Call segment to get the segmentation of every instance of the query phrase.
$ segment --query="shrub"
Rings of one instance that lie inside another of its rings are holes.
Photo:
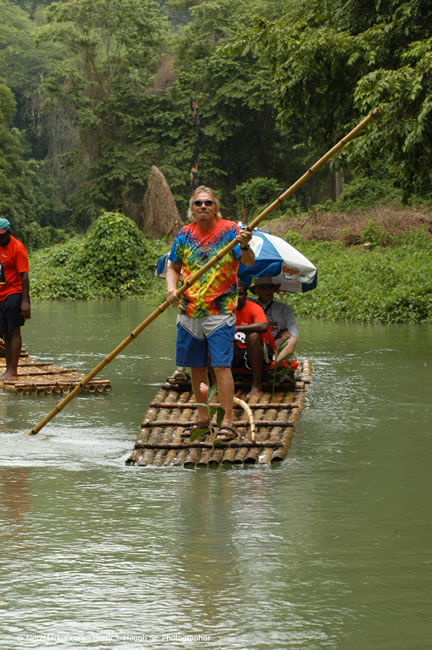
[[[302,243],[302,237],[300,233],[293,231],[286,231],[284,235],[284,239],[292,246],[295,248],[300,248]]]
[[[120,213],[105,212],[98,218],[86,237],[76,236],[63,244],[39,251],[33,254],[30,261],[32,285],[32,295],[41,298],[78,298],[82,299],[145,294],[155,286],[153,282],[153,269],[157,259],[167,247],[159,241],[151,241],[139,230],[134,222]]]
[[[31,221],[23,226],[22,231],[23,242],[29,251],[47,247],[53,244],[61,242],[66,240],[68,236],[66,232],[62,229],[56,228],[52,225],[48,226],[42,226],[35,221]]]
[[[316,210],[330,212],[356,212],[370,209],[379,205],[390,204],[395,203],[400,204],[402,192],[392,185],[391,179],[387,178],[377,178],[369,175],[367,176],[357,176],[352,180],[345,184],[344,188],[338,199],[334,201],[329,199],[323,203],[315,206]]]
[[[391,244],[393,239],[391,235],[386,230],[381,227],[379,227],[374,219],[371,219],[368,223],[364,229],[361,234],[361,240],[363,243],[367,243],[373,248],[377,246],[387,246]]]

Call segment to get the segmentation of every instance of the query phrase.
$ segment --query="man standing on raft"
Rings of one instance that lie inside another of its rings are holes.
[[[18,374],[17,370],[22,344],[20,328],[31,315],[29,292],[29,269],[27,251],[23,244],[11,235],[10,228],[10,222],[4,218],[0,218],[0,335],[4,338],[5,346],[6,368],[5,373],[0,376],[0,380],[16,379]]]
[[[177,325],[176,365],[190,367],[193,392],[198,403],[207,403],[207,396],[201,389],[201,384],[208,384],[208,361],[215,372],[220,404],[224,410],[224,417],[216,438],[226,442],[238,436],[233,426],[233,408],[234,384],[231,369],[233,355],[235,327],[235,311],[237,303],[237,273],[240,260],[246,266],[254,265],[255,257],[249,246],[251,231],[241,230],[234,222],[222,219],[219,201],[212,188],[200,186],[192,194],[188,205],[194,221],[183,227],[176,237],[170,253],[166,279],[167,283],[167,301],[172,304],[178,301],[176,293],[181,272],[184,283],[230,242],[234,240],[239,243],[181,295]],[[209,425],[207,408],[198,407],[198,422],[188,433],[192,434],[197,429],[207,429]]]

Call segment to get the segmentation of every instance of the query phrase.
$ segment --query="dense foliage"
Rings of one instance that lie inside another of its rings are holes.
[[[167,178],[181,213],[185,216],[194,148],[199,150],[198,181],[216,187],[221,197],[224,215],[235,219],[254,214],[274,199],[375,106],[381,107],[380,117],[296,192],[283,209],[296,214],[316,209],[359,210],[384,202],[432,202],[432,6],[428,0],[394,0],[371,2],[352,0],[121,0],[0,0],[0,214],[11,219],[14,232],[31,250],[56,244],[32,257],[33,295],[55,298],[157,294],[161,286],[150,271],[161,245],[142,238],[133,221],[145,224],[143,198],[151,165],[157,165]],[[430,320],[430,298],[426,281],[418,284],[408,266],[408,256],[416,254],[425,278],[428,266],[423,259],[431,251],[419,240],[392,243],[392,247],[381,250],[380,234],[371,225],[368,239],[377,245],[349,251],[318,243],[310,255],[320,262],[320,286],[311,295],[292,297],[300,309],[316,316],[352,318],[363,320]],[[347,273],[337,287],[334,278],[343,262],[363,284],[351,299]],[[192,117],[191,100],[199,103],[200,139]],[[378,275],[379,259],[386,268]]]
[[[104,297],[108,298],[141,295],[145,296],[152,295],[157,282],[154,276],[154,267],[158,257],[165,251],[166,246],[160,242],[147,239],[130,219],[118,213],[104,212],[96,221],[85,237],[78,235],[61,244],[35,252],[30,259],[32,296],[36,298],[53,299],[90,299]]]
[[[319,269],[317,289],[303,294],[288,294],[284,298],[293,308],[298,316],[383,323],[394,322],[407,323],[432,322],[432,241],[423,230],[404,237],[391,239],[371,221],[362,235],[368,246],[346,248],[339,242],[302,241],[298,233],[287,233],[287,239],[312,261]],[[83,299],[140,296],[154,303],[165,301],[165,281],[155,277],[154,270],[157,260],[169,247],[167,243],[147,239],[126,216],[116,213],[102,213],[86,237],[76,236],[65,243],[33,253],[30,258],[32,294],[37,299]]]
[[[405,200],[414,194],[429,194],[432,189],[431,165],[432,89],[432,6],[429,0],[392,0],[388,2],[359,2],[355,0],[329,0],[325,3],[315,0],[296,0],[289,4],[292,20],[287,21],[285,14],[273,22],[256,16],[253,26],[237,42],[238,51],[252,51],[271,67],[278,118],[284,127],[302,115],[302,134],[312,149],[318,143],[325,149],[335,141],[343,126],[351,123],[377,106],[381,109],[380,119],[371,126],[371,132],[341,157],[336,164],[342,166],[346,158],[360,170],[374,164],[376,160],[385,160],[390,178],[400,186]]]
[[[191,99],[198,101],[203,139],[200,144],[198,179],[219,189],[226,214],[239,215],[243,206],[255,210],[254,196],[245,204],[244,187],[258,179],[269,178],[269,186],[287,187],[376,104],[382,108],[380,118],[296,193],[296,208],[305,210],[318,203],[337,198],[345,180],[378,187],[368,200],[376,200],[380,188],[398,186],[397,200],[429,200],[431,191],[431,102],[432,10],[427,0],[398,0],[370,3],[342,0],[237,0],[71,0],[62,3],[49,0],[0,0],[0,72],[5,92],[11,92],[14,100],[1,117],[0,146],[6,202],[13,215],[16,232],[31,244],[31,231],[25,223],[66,227],[75,223],[84,231],[102,210],[118,210],[138,221],[150,168],[155,163],[164,173],[184,215],[190,180],[190,164],[196,137],[191,110]],[[338,169],[337,184],[330,168]]]
[[[384,242],[389,246],[381,246],[383,234],[378,232],[372,225],[363,235],[373,245],[346,249],[341,243],[309,241],[301,244],[301,250],[319,269],[317,289],[304,294],[286,296],[297,315],[334,320],[351,320],[360,322],[399,323],[432,322],[432,267],[430,263],[432,252],[432,240],[422,230],[407,237]],[[290,243],[296,237],[289,236]]]
[[[9,217],[21,228],[24,224],[25,211],[29,206],[27,197],[29,192],[28,173],[25,165],[21,159],[22,147],[20,136],[10,126],[15,110],[15,100],[11,91],[6,85],[0,83],[0,141],[1,145],[0,154],[0,210],[3,215]]]

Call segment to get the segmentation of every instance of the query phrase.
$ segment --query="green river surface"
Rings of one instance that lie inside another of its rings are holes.
[[[0,566],[0,648],[167,648],[411,650],[432,648],[432,530],[431,513],[432,401],[431,396],[432,326],[376,326],[301,320],[297,357],[312,359],[313,379],[286,460],[277,466],[194,469],[125,466],[147,407],[159,384],[174,369],[175,310],[170,307],[104,369],[100,376],[112,380],[111,394],[79,395],[35,436],[25,435],[60,401],[57,395],[16,395],[0,390]],[[32,320],[23,327],[24,344],[30,356],[88,373],[155,308],[135,300],[120,301],[34,303]]]

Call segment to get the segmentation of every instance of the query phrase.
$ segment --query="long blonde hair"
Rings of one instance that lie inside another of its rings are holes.
[[[211,195],[214,202],[215,202],[217,210],[217,217],[222,217],[220,210],[220,202],[215,192],[212,188],[202,185],[194,190],[190,198],[189,203],[189,207],[187,215],[189,219],[193,216],[191,210],[193,203],[196,198],[197,194],[201,192],[205,192]]]

